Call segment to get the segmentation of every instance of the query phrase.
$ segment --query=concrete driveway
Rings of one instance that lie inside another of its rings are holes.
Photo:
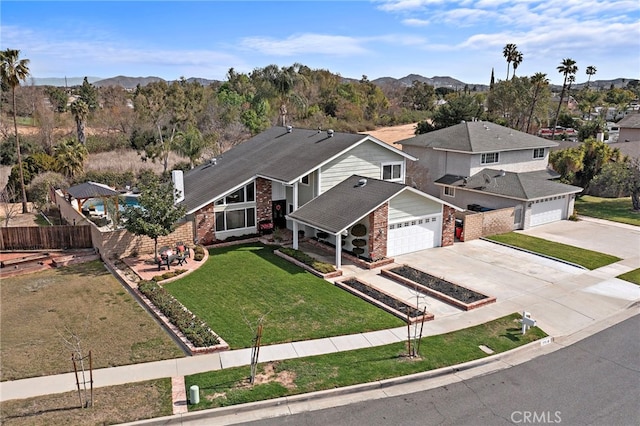
[[[474,240],[445,247],[426,250],[396,257],[396,264],[407,264],[449,281],[497,298],[497,302],[469,311],[464,311],[430,297],[420,295],[380,275],[379,269],[368,271],[360,269],[344,270],[345,276],[352,275],[420,307],[426,306],[428,311],[435,315],[435,320],[429,323],[430,333],[476,325],[515,312],[529,311],[543,329],[552,336],[568,335],[629,307],[640,300],[640,287],[614,277],[640,266],[640,230],[636,227],[620,226],[606,222],[585,220],[576,222],[565,221],[537,227],[524,233],[559,242],[606,253],[622,257],[621,261],[592,271],[483,240]]]

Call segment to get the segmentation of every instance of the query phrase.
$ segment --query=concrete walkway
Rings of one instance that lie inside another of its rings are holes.
[[[425,323],[423,335],[428,336],[450,332],[489,321],[514,312],[529,311],[542,329],[555,339],[577,334],[622,313],[640,313],[640,287],[615,277],[621,274],[640,267],[640,250],[627,250],[631,245],[640,248],[640,228],[619,226],[615,224],[588,221],[572,222],[562,221],[563,225],[589,241],[599,235],[594,229],[600,229],[608,238],[599,241],[599,251],[624,257],[619,262],[591,271],[482,240],[476,240],[448,247],[428,250],[398,257],[395,263],[411,265],[453,282],[467,283],[472,288],[486,294],[497,297],[497,302],[471,311],[464,311],[427,297],[419,297],[379,275],[379,270],[364,270],[351,265],[344,265],[345,276],[353,275],[422,306],[435,315],[435,320]],[[161,378],[173,378],[178,384],[185,375],[250,364],[250,348],[219,353],[94,370],[94,383],[96,387],[109,386]],[[406,327],[345,336],[265,346],[260,349],[260,362],[266,362],[382,345],[406,340]],[[20,399],[75,390],[75,379],[72,373],[0,383],[0,400]],[[186,394],[183,388],[173,405],[177,413],[184,410]],[[586,242],[573,241],[573,245],[587,246]],[[550,234],[545,238],[553,240],[554,234]],[[543,227],[535,228],[540,233]]]

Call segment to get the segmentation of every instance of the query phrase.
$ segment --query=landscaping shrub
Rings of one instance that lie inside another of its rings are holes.
[[[177,276],[186,272],[186,270],[182,269],[177,269],[172,271],[168,271],[160,275],[156,275],[151,279],[156,282],[163,281],[170,278]]]
[[[301,262],[319,272],[325,274],[335,272],[335,267],[331,264],[324,262],[319,261],[311,256],[301,251],[286,247],[284,247],[279,249],[279,251]]]
[[[203,247],[199,245],[196,245],[194,248],[194,260],[196,261],[200,261],[204,258],[205,252]]]
[[[220,342],[219,337],[213,333],[209,326],[188,310],[177,300],[163,288],[153,281],[142,281],[138,286],[139,291],[146,296],[169,320],[173,324],[179,329],[194,346],[199,347],[204,347],[216,345]]]

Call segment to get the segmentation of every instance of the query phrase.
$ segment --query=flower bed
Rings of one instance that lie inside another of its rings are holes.
[[[407,303],[382,290],[360,280],[352,278],[342,281],[336,281],[335,284],[347,291],[389,312],[405,321],[412,323],[424,321],[433,320],[435,316],[431,313],[426,313],[420,310],[415,306]]]
[[[325,262],[321,262],[301,251],[290,248],[283,247],[273,252],[278,256],[289,261],[322,278],[334,278],[342,275],[342,271],[336,270],[334,266]]]
[[[488,296],[478,292],[434,276],[404,264],[403,266],[395,267],[381,270],[381,274],[409,287],[427,294],[440,300],[465,310],[470,310],[496,301],[495,297]]]

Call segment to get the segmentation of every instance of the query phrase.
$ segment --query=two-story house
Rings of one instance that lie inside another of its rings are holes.
[[[553,181],[559,175],[547,166],[550,148],[557,146],[555,142],[489,122],[473,121],[458,124],[453,126],[400,141],[404,151],[419,159],[408,169],[408,180],[419,189],[464,209],[479,211],[514,207],[513,229],[526,229],[530,227],[568,218],[573,213],[575,194],[581,192],[582,188]]]
[[[415,160],[413,156],[368,135],[295,128],[288,126],[268,129],[204,164],[185,173],[173,171],[174,184],[181,195],[177,201],[186,207],[187,219],[194,221],[195,240],[206,245],[232,237],[252,234],[271,229],[286,228],[292,230],[296,249],[299,230],[311,237],[320,237],[336,247],[336,265],[340,266],[340,252],[345,249],[372,260],[443,245],[453,242],[453,213],[457,208],[444,201],[405,185],[407,162]]]

